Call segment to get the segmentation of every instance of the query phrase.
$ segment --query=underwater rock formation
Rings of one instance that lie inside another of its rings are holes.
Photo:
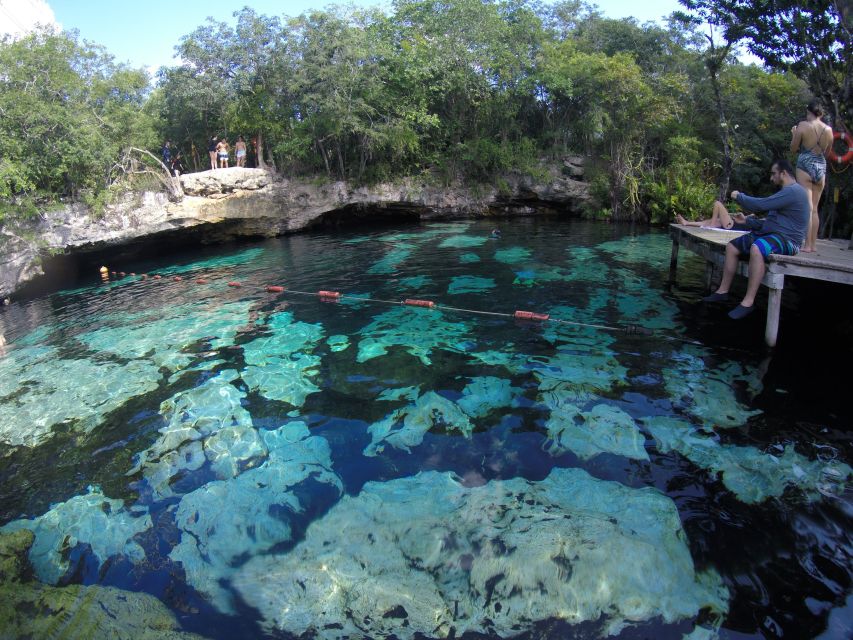
[[[145,556],[142,547],[133,540],[134,536],[150,528],[153,522],[145,509],[127,509],[122,500],[107,498],[97,487],[89,487],[88,494],[75,496],[65,502],[54,505],[47,513],[32,519],[19,519],[0,527],[0,533],[9,533],[22,530],[32,531],[35,537],[29,552],[29,558],[38,578],[43,582],[56,584],[71,568],[66,554],[79,544],[87,544],[99,564],[114,556],[121,555],[135,561],[141,561]]]
[[[400,346],[427,366],[431,364],[430,355],[433,349],[445,349],[462,353],[467,350],[470,333],[469,324],[462,322],[451,322],[445,319],[445,314],[437,310],[416,308],[394,308],[375,317],[373,321],[359,332],[364,337],[359,341],[357,361],[361,363],[386,354],[389,347]]]
[[[182,632],[174,614],[156,598],[147,594],[130,592],[111,587],[72,585],[59,588],[41,584],[31,579],[27,558],[34,535],[25,529],[14,533],[0,534],[0,638],[108,638],[120,640],[202,640],[195,634]]]
[[[261,436],[270,454],[264,463],[230,480],[211,482],[184,496],[175,511],[175,521],[182,533],[180,542],[171,550],[170,557],[182,565],[188,583],[207,595],[220,612],[233,613],[232,594],[221,582],[231,577],[240,558],[265,552],[292,539],[288,514],[301,512],[302,506],[293,488],[308,479],[332,485],[342,492],[341,480],[331,469],[330,450],[326,439],[311,435],[304,422],[292,422],[272,431],[262,430]]]
[[[724,428],[741,426],[751,417],[761,414],[761,410],[749,410],[736,397],[734,387],[739,383],[745,386],[752,395],[756,395],[761,389],[760,377],[756,373],[734,362],[727,362],[718,367],[708,366],[704,360],[701,352],[695,348],[685,347],[681,351],[672,353],[673,366],[662,370],[667,391],[674,397],[674,406],[712,426]]]
[[[632,489],[615,482],[600,481],[577,469],[556,469],[541,483],[517,478],[468,488],[450,473],[427,472],[399,480],[367,483],[358,496],[347,496],[308,529],[304,540],[288,553],[253,558],[237,573],[234,583],[244,600],[261,611],[266,629],[321,638],[394,636],[409,640],[419,633],[434,638],[473,632],[512,636],[536,621],[557,618],[573,623],[595,621],[602,635],[614,634],[627,626],[658,618],[668,623],[696,617],[703,609],[719,615],[727,609],[728,593],[715,572],[696,572],[673,501],[652,488]]]
[[[583,411],[573,403],[575,394],[564,391],[550,391],[542,394],[542,402],[552,410],[545,426],[548,432],[548,440],[545,444],[545,449],[554,456],[569,450],[582,459],[589,459],[601,453],[610,453],[640,460],[649,460],[645,447],[645,439],[631,416],[618,407],[603,403],[595,404],[590,411]]]
[[[663,416],[645,419],[644,423],[656,440],[661,452],[676,451],[699,467],[719,475],[724,485],[736,495],[739,500],[749,504],[759,503],[771,497],[781,497],[787,487],[798,487],[811,501],[823,494],[840,495],[853,474],[851,467],[841,462],[824,462],[820,460],[810,460],[795,452],[793,445],[785,446],[781,456],[773,455],[753,447],[720,444],[713,435],[700,432],[696,427],[682,420]]]
[[[157,308],[134,314],[124,313],[112,318],[105,318],[115,326],[109,326],[79,335],[78,339],[91,349],[124,358],[135,358],[153,361],[156,365],[173,371],[185,368],[193,359],[194,355],[183,351],[186,346],[210,336],[215,336],[210,342],[210,347],[214,349],[232,344],[238,329],[245,325],[249,318],[250,302],[201,301],[196,303]]]
[[[402,398],[414,399],[411,404],[397,409],[381,420],[368,427],[372,442],[362,452],[367,456],[374,456],[382,452],[387,444],[410,453],[411,448],[421,444],[426,433],[435,428],[453,432],[461,432],[463,436],[470,437],[475,427],[470,419],[483,417],[493,410],[511,406],[514,395],[521,390],[512,388],[509,381],[491,377],[473,378],[463,390],[461,398],[454,402],[431,390],[417,397],[417,388],[410,387],[384,391],[377,400],[398,400]]]
[[[126,475],[131,476],[141,471],[149,486],[153,499],[157,500],[175,495],[170,483],[178,474],[200,469],[207,462],[218,479],[230,479],[252,460],[266,455],[267,451],[252,424],[251,416],[240,404],[245,395],[230,383],[239,378],[235,370],[224,370],[197,387],[181,392],[161,404],[160,411],[167,424],[159,430],[160,436],[149,448],[137,455],[136,464]]]
[[[12,351],[0,360],[0,442],[12,445],[34,447],[49,438],[53,428],[61,424],[72,424],[77,431],[90,431],[100,423],[105,415],[132,397],[155,389],[162,376],[155,365],[147,361],[135,361],[124,365],[83,358],[72,360],[61,358],[54,347],[26,347]]]
[[[249,387],[268,399],[282,401],[298,407],[303,404],[307,395],[321,391],[309,378],[315,377],[321,358],[308,353],[318,346],[324,335],[324,329],[319,325],[296,321],[290,312],[281,312],[271,316],[266,326],[271,335],[258,338],[242,346],[247,367],[240,375]]]

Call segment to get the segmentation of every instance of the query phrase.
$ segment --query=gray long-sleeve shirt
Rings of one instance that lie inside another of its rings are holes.
[[[769,212],[759,228],[754,231],[758,234],[763,235],[774,233],[779,234],[796,246],[803,245],[807,231],[810,213],[810,198],[808,192],[798,184],[794,183],[784,187],[773,195],[765,198],[758,198],[739,193],[736,200],[745,210],[756,212]]]

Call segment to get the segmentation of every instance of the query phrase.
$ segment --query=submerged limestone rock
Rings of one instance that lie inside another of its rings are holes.
[[[143,548],[132,538],[152,526],[151,518],[145,510],[132,510],[125,507],[122,500],[106,498],[97,487],[89,487],[88,494],[75,496],[65,502],[54,505],[47,513],[32,519],[21,519],[13,521],[0,528],[0,533],[9,533],[25,529],[33,532],[35,539],[29,552],[29,559],[40,581],[52,584],[57,583],[70,568],[67,553],[79,544],[88,544],[96,560],[101,563],[114,556],[122,555],[134,561],[141,561],[145,556]]]
[[[262,553],[291,539],[290,514],[299,513],[303,507],[292,489],[310,478],[342,490],[341,479],[331,470],[330,449],[325,439],[311,435],[304,422],[293,422],[272,431],[262,431],[262,438],[270,456],[259,467],[251,469],[231,480],[210,482],[182,498],[175,512],[175,521],[182,533],[180,541],[170,553],[170,557],[182,565],[188,583],[209,597],[212,603],[222,612],[233,613],[232,593],[221,583],[231,577],[241,558]]]
[[[357,361],[361,363],[386,354],[389,347],[400,346],[427,366],[431,364],[430,355],[434,349],[445,349],[458,352],[466,352],[470,331],[468,323],[446,321],[445,314],[438,310],[408,307],[399,307],[376,316],[372,322],[359,332],[364,337],[359,341]]]
[[[421,444],[426,433],[434,428],[443,428],[449,431],[458,431],[467,437],[471,435],[474,427],[469,418],[457,404],[432,391],[428,391],[419,397],[413,404],[397,409],[381,420],[371,425],[368,430],[371,436],[371,443],[363,450],[365,456],[374,456],[382,452],[387,444],[410,453],[411,447]]]
[[[203,301],[195,303],[157,308],[137,314],[123,313],[107,319],[111,325],[77,336],[90,349],[125,358],[135,358],[149,360],[172,371],[185,368],[193,359],[193,354],[182,351],[187,346],[207,338],[213,349],[231,345],[238,329],[247,323],[252,302],[242,301],[238,302]]]
[[[385,391],[376,399],[388,401],[404,399],[414,400],[411,404],[397,409],[381,420],[368,427],[372,442],[362,452],[367,456],[374,456],[382,452],[386,445],[409,452],[411,448],[421,444],[426,433],[433,429],[442,429],[448,432],[461,432],[464,437],[470,437],[474,429],[471,418],[481,418],[494,410],[510,406],[514,397],[520,390],[511,387],[510,381],[491,377],[476,377],[464,388],[458,401],[454,402],[433,391],[429,391],[419,396],[417,387],[410,387]]]
[[[318,346],[324,335],[323,328],[319,325],[296,321],[291,313],[283,312],[272,315],[266,326],[270,335],[257,338],[242,346],[247,367],[240,375],[249,387],[268,399],[282,401],[298,407],[304,403],[307,396],[321,390],[310,379],[317,375],[321,357],[308,353]]]
[[[630,625],[658,618],[668,623],[696,617],[705,608],[718,615],[727,609],[728,593],[715,572],[696,572],[673,501],[654,489],[632,489],[615,482],[599,481],[580,469],[556,469],[542,482],[514,479],[468,488],[450,473],[429,472],[385,483],[368,482],[358,496],[347,496],[308,529],[305,539],[289,553],[254,558],[239,571],[233,582],[245,601],[261,611],[266,629],[321,638],[394,636],[408,640],[420,633],[432,638],[471,632],[513,636],[537,621],[556,618],[574,623],[598,621],[602,635],[613,634]]]
[[[710,425],[724,428],[742,426],[750,417],[761,414],[761,410],[750,410],[739,401],[734,390],[737,384],[743,384],[753,396],[761,390],[761,382],[758,374],[735,362],[727,362],[718,367],[707,365],[701,352],[697,348],[687,347],[672,355],[673,366],[665,369],[663,374],[667,391],[671,394],[675,406]]]
[[[159,430],[160,436],[149,448],[137,455],[136,464],[126,475],[133,475],[141,471],[147,481],[155,500],[175,495],[170,483],[178,474],[199,470],[207,461],[218,479],[233,478],[252,460],[266,455],[267,451],[253,426],[251,416],[240,404],[245,395],[230,383],[239,377],[235,370],[224,370],[198,387],[181,392],[161,404],[160,413],[168,424]]]
[[[574,404],[574,394],[559,390],[542,393],[542,401],[552,411],[546,423],[549,438],[544,447],[553,456],[570,450],[583,459],[589,459],[601,453],[610,453],[640,460],[649,460],[645,447],[645,439],[631,416],[621,409],[612,405],[601,403],[594,405],[590,411],[583,411]]]
[[[162,375],[156,366],[147,361],[134,361],[124,365],[85,358],[71,360],[59,357],[58,351],[52,347],[27,347],[12,350],[0,359],[0,441],[7,444],[34,447],[48,439],[56,425],[71,424],[78,431],[87,432],[97,427],[107,413],[117,408],[133,396],[156,389]]]
[[[693,425],[677,418],[657,417],[645,420],[646,426],[657,441],[662,452],[676,451],[698,466],[719,475],[724,485],[736,495],[739,500],[749,504],[759,503],[771,497],[780,497],[788,487],[798,487],[810,501],[819,498],[821,494],[841,495],[846,484],[853,475],[853,469],[845,463],[811,460],[795,452],[793,445],[786,446],[781,456],[776,456],[753,447],[721,444],[711,435],[703,434]]]
[[[31,579],[26,558],[33,541],[33,534],[25,529],[9,534],[0,534],[0,638],[114,638],[120,640],[200,640],[201,636],[181,631],[175,616],[165,605],[151,595],[125,591],[110,587],[71,585],[59,588],[44,585]]]

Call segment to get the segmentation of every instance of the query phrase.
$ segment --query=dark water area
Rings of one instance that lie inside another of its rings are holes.
[[[663,230],[589,222],[525,219],[499,222],[501,237],[490,237],[494,221],[342,227],[238,246],[211,247],[108,265],[127,274],[102,282],[96,271],[65,274],[64,287],[0,309],[0,331],[8,343],[0,354],[0,532],[28,528],[37,535],[30,559],[39,580],[53,585],[96,584],[154,596],[173,613],[182,629],[210,638],[641,638],[847,638],[853,627],[850,388],[846,365],[853,353],[853,298],[844,286],[786,278],[778,347],[763,345],[765,291],[759,295],[760,310],[740,323],[726,318],[727,308],[697,303],[704,293],[704,262],[682,250],[676,283],[668,282],[670,240]],[[436,310],[399,305],[406,297],[435,301]],[[515,309],[550,314],[549,321],[518,320]],[[318,290],[341,291],[341,299],[318,299]],[[0,623],[0,638],[26,631]]]

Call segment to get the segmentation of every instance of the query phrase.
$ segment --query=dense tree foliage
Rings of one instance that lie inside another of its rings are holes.
[[[144,108],[150,80],[145,72],[116,65],[99,47],[79,43],[75,35],[38,32],[16,42],[0,41],[0,203],[6,203],[2,211],[8,211],[11,202],[30,211],[39,199],[54,197],[58,194],[88,196],[104,189],[111,183],[111,172],[124,146],[155,146],[157,118]]]
[[[154,152],[168,138],[183,152],[190,170],[208,168],[207,145],[212,135],[247,138],[251,162],[292,175],[367,183],[412,175],[435,181],[499,181],[508,171],[537,172],[542,162],[579,152],[592,158],[588,173],[595,199],[590,211],[624,219],[670,220],[675,212],[699,216],[729,184],[749,192],[768,191],[766,168],[772,157],[786,155],[791,126],[800,118],[811,91],[832,101],[839,119],[849,110],[849,36],[832,0],[817,0],[806,10],[784,1],[684,0],[686,12],[663,25],[604,17],[594,5],[575,0],[546,4],[525,0],[395,0],[389,12],[334,7],[289,18],[264,16],[244,7],[230,24],[207,21],[176,43],[181,65],[161,69],[150,93],[143,72],[113,66],[108,56],[68,35],[40,34],[19,42],[0,43],[0,198],[41,191],[68,194],[105,185],[122,146],[145,145]],[[741,42],[771,65],[767,69],[743,65],[734,57]],[[753,16],[745,10],[758,4],[765,8]],[[813,71],[809,58],[820,61],[822,72]]]

